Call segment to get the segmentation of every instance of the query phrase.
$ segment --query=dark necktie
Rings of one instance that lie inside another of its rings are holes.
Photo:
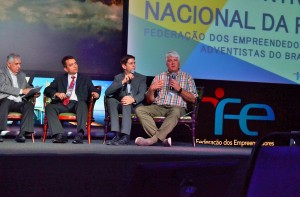
[[[70,84],[67,90],[67,94],[66,92],[67,98],[63,100],[63,104],[66,105],[69,103],[72,92],[74,87],[75,81],[75,76],[71,76],[72,79]]]

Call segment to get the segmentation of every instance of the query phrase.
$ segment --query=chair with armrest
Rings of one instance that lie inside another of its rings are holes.
[[[252,150],[250,158],[244,186],[241,196],[250,196],[248,197],[257,196],[299,196],[300,192],[299,181],[300,183],[300,169],[299,165],[300,159],[300,146],[290,146],[289,143],[290,139],[300,139],[300,133],[282,132],[273,132],[268,134],[262,138],[258,140]],[[264,146],[273,140],[281,142],[285,142],[286,145],[274,146]]]
[[[188,127],[192,134],[192,143],[194,148],[195,146],[195,131],[197,123],[199,107],[204,91],[204,87],[197,87],[198,98],[195,98],[195,103],[188,103],[188,111],[184,116],[180,117],[179,121],[178,121],[177,125],[184,125]],[[106,96],[104,99],[105,113],[105,117],[104,121],[105,125],[104,132],[104,137],[103,144],[107,143],[106,142],[107,134],[109,129],[110,119],[107,107],[106,98],[107,100]],[[140,124],[139,120],[135,113],[131,115],[132,123],[135,124]],[[154,121],[158,124],[161,124],[165,119],[165,117],[153,117]],[[122,115],[123,114],[119,114],[119,117],[121,121]]]
[[[9,112],[8,116],[8,120],[11,121],[21,121],[22,117],[22,113],[18,112]],[[33,97],[27,102],[32,102],[35,106],[36,100],[36,99],[37,98]],[[33,131],[31,134],[32,141],[33,143],[35,142],[34,133]]]
[[[98,100],[100,97],[97,99],[96,99],[92,96],[91,95],[88,104],[88,108],[87,123],[86,127],[88,140],[89,145],[91,142],[91,125],[94,120],[93,114],[94,112],[94,107],[96,100]],[[71,122],[77,122],[77,118],[75,113],[60,113],[58,116],[59,120],[62,122],[66,121]],[[45,142],[47,135],[48,123],[46,115],[45,115],[44,119],[43,134],[43,140],[41,141]],[[44,109],[50,102],[51,104],[51,98],[47,97],[44,94]],[[99,93],[100,96],[101,92],[102,87],[100,86],[95,86],[100,92]]]

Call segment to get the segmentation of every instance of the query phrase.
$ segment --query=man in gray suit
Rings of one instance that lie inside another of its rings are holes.
[[[7,65],[1,68],[0,69],[0,132],[6,130],[7,130],[7,125],[8,113],[12,111],[22,113],[22,117],[20,131],[19,135],[14,139],[18,142],[26,142],[25,134],[34,132],[34,123],[33,119],[34,115],[34,106],[32,102],[27,102],[20,96],[28,93],[32,87],[27,83],[26,79],[26,75],[21,70],[21,59],[20,55],[15,54],[11,54],[7,56]],[[0,135],[0,143],[4,140]],[[41,94],[39,93],[33,96],[37,97]]]
[[[111,131],[116,133],[115,137],[112,140],[107,142],[107,145],[125,145],[129,144],[130,140],[131,125],[132,123],[131,118],[131,114],[136,107],[142,104],[146,90],[146,77],[134,71],[136,67],[135,62],[135,57],[131,55],[125,55],[120,61],[122,68],[124,72],[119,74],[115,76],[113,82],[107,89],[105,93],[107,100],[107,106],[111,121]],[[118,115],[120,110],[122,113],[122,126],[120,129],[119,119]]]

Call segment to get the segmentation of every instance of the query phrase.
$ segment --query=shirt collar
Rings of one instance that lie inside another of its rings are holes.
[[[178,76],[181,71],[180,69],[176,72],[169,72],[167,69],[166,74],[169,75],[173,73],[175,73],[176,76]]]
[[[14,76],[18,75],[16,74],[15,74],[7,67],[8,70],[11,76],[13,75]]]
[[[71,79],[71,76],[75,76],[75,81],[77,78],[77,74],[79,73],[74,74],[76,75],[72,75],[68,74],[68,79]]]

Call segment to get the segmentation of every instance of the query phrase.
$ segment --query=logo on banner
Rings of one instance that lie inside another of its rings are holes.
[[[233,105],[242,105],[241,98],[229,98],[222,99],[224,97],[224,89],[218,87],[215,91],[216,98],[210,97],[204,97],[202,101],[204,102],[208,102],[213,104],[215,108],[215,126],[214,135],[223,135],[223,129],[224,121],[230,120],[234,120],[238,121],[240,129],[245,135],[252,136],[258,136],[258,131],[254,130],[250,130],[248,126],[248,121],[275,121],[275,115],[273,109],[269,105],[261,103],[251,103],[241,106],[242,107],[239,113],[237,114],[225,113],[224,111],[225,107],[229,107]],[[253,112],[249,113],[250,110],[254,111],[258,109],[265,112],[264,115],[253,114]],[[221,98],[222,100],[217,100]]]

